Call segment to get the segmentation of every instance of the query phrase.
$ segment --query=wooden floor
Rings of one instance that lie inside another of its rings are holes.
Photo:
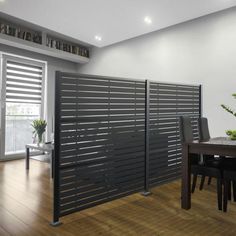
[[[51,220],[52,206],[52,183],[49,177],[49,169],[48,164],[38,161],[32,160],[30,172],[27,174],[25,170],[24,160],[2,163],[0,163],[0,236],[16,235],[19,236],[36,236],[40,235],[55,236],[71,236],[98,235],[111,236],[115,235],[124,236],[128,235],[161,236],[183,236],[198,235],[205,236],[216,235],[231,236],[236,235],[236,203],[230,203],[228,213],[224,213],[217,210],[216,203],[215,184],[208,186],[202,191],[197,190],[193,195],[192,209],[188,211],[180,209],[180,182],[178,181],[152,189],[153,194],[148,197],[144,197],[138,194],[114,201],[77,213],[62,218],[63,225],[53,228],[48,224]]]

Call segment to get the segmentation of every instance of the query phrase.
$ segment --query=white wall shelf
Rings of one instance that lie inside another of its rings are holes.
[[[89,62],[89,58],[80,56],[78,55],[67,52],[52,48],[50,48],[45,45],[35,43],[11,36],[3,34],[0,34],[0,43],[6,45],[34,52],[53,57],[69,61],[81,64]]]

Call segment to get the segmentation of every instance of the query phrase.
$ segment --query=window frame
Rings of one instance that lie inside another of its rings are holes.
[[[47,88],[46,89],[47,75],[47,62],[34,59],[27,57],[19,56],[17,55],[0,52],[0,58],[1,62],[0,71],[0,94],[1,98],[0,100],[1,104],[0,109],[0,143],[0,160],[11,160],[21,158],[25,157],[24,156],[24,152],[21,152],[12,154],[8,154],[6,155],[5,151],[6,123],[6,89],[7,63],[8,61],[17,62],[34,66],[37,66],[42,67],[42,83],[41,92],[42,90],[41,96],[40,113],[40,117],[42,120],[45,116],[45,100]]]

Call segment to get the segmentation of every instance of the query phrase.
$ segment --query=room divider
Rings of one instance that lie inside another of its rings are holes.
[[[54,198],[53,225],[59,225],[59,218],[65,215],[138,192],[148,195],[151,187],[179,178],[181,170],[181,147],[178,126],[178,116],[183,115],[188,115],[192,117],[195,136],[197,139],[197,119],[201,114],[201,85],[192,85],[161,83],[147,80],[137,80],[57,72],[56,76],[55,97],[55,149]]]

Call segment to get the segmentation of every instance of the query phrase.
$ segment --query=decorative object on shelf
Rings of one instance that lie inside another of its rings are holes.
[[[43,135],[46,129],[47,124],[45,120],[39,119],[37,119],[32,122],[32,126],[34,129],[33,133],[35,136],[36,137],[37,135],[37,143],[39,144],[43,142]]]
[[[29,41],[40,44],[42,44],[42,37],[41,33],[30,29],[26,29],[23,27],[18,26],[13,23],[7,22],[3,21],[5,20],[0,19],[0,33],[8,35],[14,37]]]
[[[236,130],[227,130],[226,133],[230,138],[232,140],[236,140]]]
[[[226,111],[236,117],[236,112],[229,107],[229,106],[222,104],[221,103],[221,107]],[[227,130],[226,133],[230,138],[232,140],[236,140],[236,130]],[[234,96],[232,97],[236,98],[236,93],[231,95]]]
[[[57,39],[53,37],[49,36],[47,36],[47,41],[46,45],[50,48],[55,48],[55,49],[64,51],[70,53],[75,54],[80,56],[89,58],[89,50],[86,48],[80,45],[75,44],[61,40],[62,39]]]

